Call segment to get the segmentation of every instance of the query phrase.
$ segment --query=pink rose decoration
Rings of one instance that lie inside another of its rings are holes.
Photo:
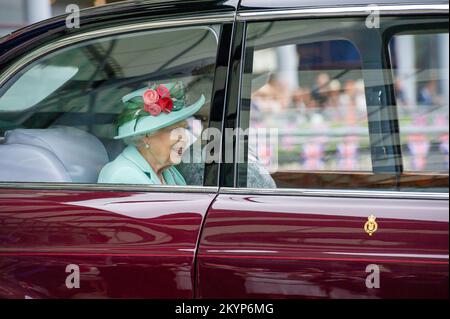
[[[170,97],[170,93],[169,89],[165,86],[164,85],[160,85],[156,90],[157,90],[157,92],[161,98]]]
[[[150,104],[145,104],[144,106],[144,110],[149,113],[153,116],[157,116],[161,113],[162,109],[161,108],[158,104],[154,103]]]
[[[149,89],[144,92],[143,97],[144,102],[146,105],[150,105],[155,103],[158,102],[159,98],[159,95],[157,91],[150,89]]]

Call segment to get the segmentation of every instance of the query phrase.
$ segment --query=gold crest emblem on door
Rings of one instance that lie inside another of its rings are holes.
[[[371,236],[377,231],[378,227],[378,225],[376,221],[376,217],[374,215],[370,215],[368,218],[368,221],[365,223],[364,228],[365,232],[370,236]]]

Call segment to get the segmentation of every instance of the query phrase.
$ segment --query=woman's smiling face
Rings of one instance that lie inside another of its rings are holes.
[[[144,138],[144,141],[149,145],[149,149],[151,153],[159,163],[161,165],[176,165],[180,163],[188,145],[188,135],[186,131],[187,125],[187,121],[181,121],[171,126],[164,128],[153,134]]]

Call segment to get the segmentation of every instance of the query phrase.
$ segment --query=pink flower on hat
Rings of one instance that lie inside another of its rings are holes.
[[[159,99],[160,98],[158,92],[154,90],[150,89],[149,89],[145,91],[143,95],[144,104],[149,105],[156,103]]]
[[[160,98],[163,98],[170,97],[170,93],[169,89],[166,86],[162,85],[158,85],[160,86],[156,89],[158,94],[159,94]]]
[[[173,103],[172,99],[165,97],[167,98],[161,98],[157,103],[161,108],[164,113],[169,113],[172,111],[173,107]]]
[[[157,116],[161,113],[162,109],[161,108],[158,104],[154,103],[150,104],[145,104],[144,106],[144,110],[149,113],[153,116]]]
[[[163,112],[168,114],[173,110],[174,104],[173,100],[170,96],[170,90],[164,85],[159,85],[156,89],[154,85],[152,89],[148,89],[144,92],[142,97],[144,102],[144,111],[145,111],[153,116],[157,116]]]

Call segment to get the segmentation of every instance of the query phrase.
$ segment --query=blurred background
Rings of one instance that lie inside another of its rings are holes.
[[[249,112],[250,127],[256,129],[278,127],[278,140],[268,146],[261,140],[262,145],[256,145],[256,140],[250,142],[257,155],[271,172],[324,171],[371,172],[373,168],[368,114],[369,102],[366,95],[373,85],[363,73],[375,72],[363,63],[363,57],[367,58],[370,39],[362,44],[347,31],[347,21],[324,21],[316,20],[303,25],[289,21],[269,22],[249,25],[247,46],[253,67],[245,67],[257,75],[270,74],[270,81],[256,92],[248,93],[243,98],[250,101]],[[383,70],[395,89],[396,109],[399,125],[404,172],[449,172],[449,39],[448,30],[415,30],[411,28],[393,35],[388,42],[388,57],[393,70]],[[362,21],[353,25],[352,30],[365,25]],[[382,21],[382,28],[389,28],[388,19]],[[298,35],[298,40],[292,40],[292,34]],[[246,74],[246,78],[250,79],[252,74]]]
[[[36,22],[58,15],[65,13],[66,6],[70,4],[75,4],[82,8],[104,5],[109,3],[118,2],[121,0],[11,0],[0,0],[0,37],[5,35],[15,30]]]

